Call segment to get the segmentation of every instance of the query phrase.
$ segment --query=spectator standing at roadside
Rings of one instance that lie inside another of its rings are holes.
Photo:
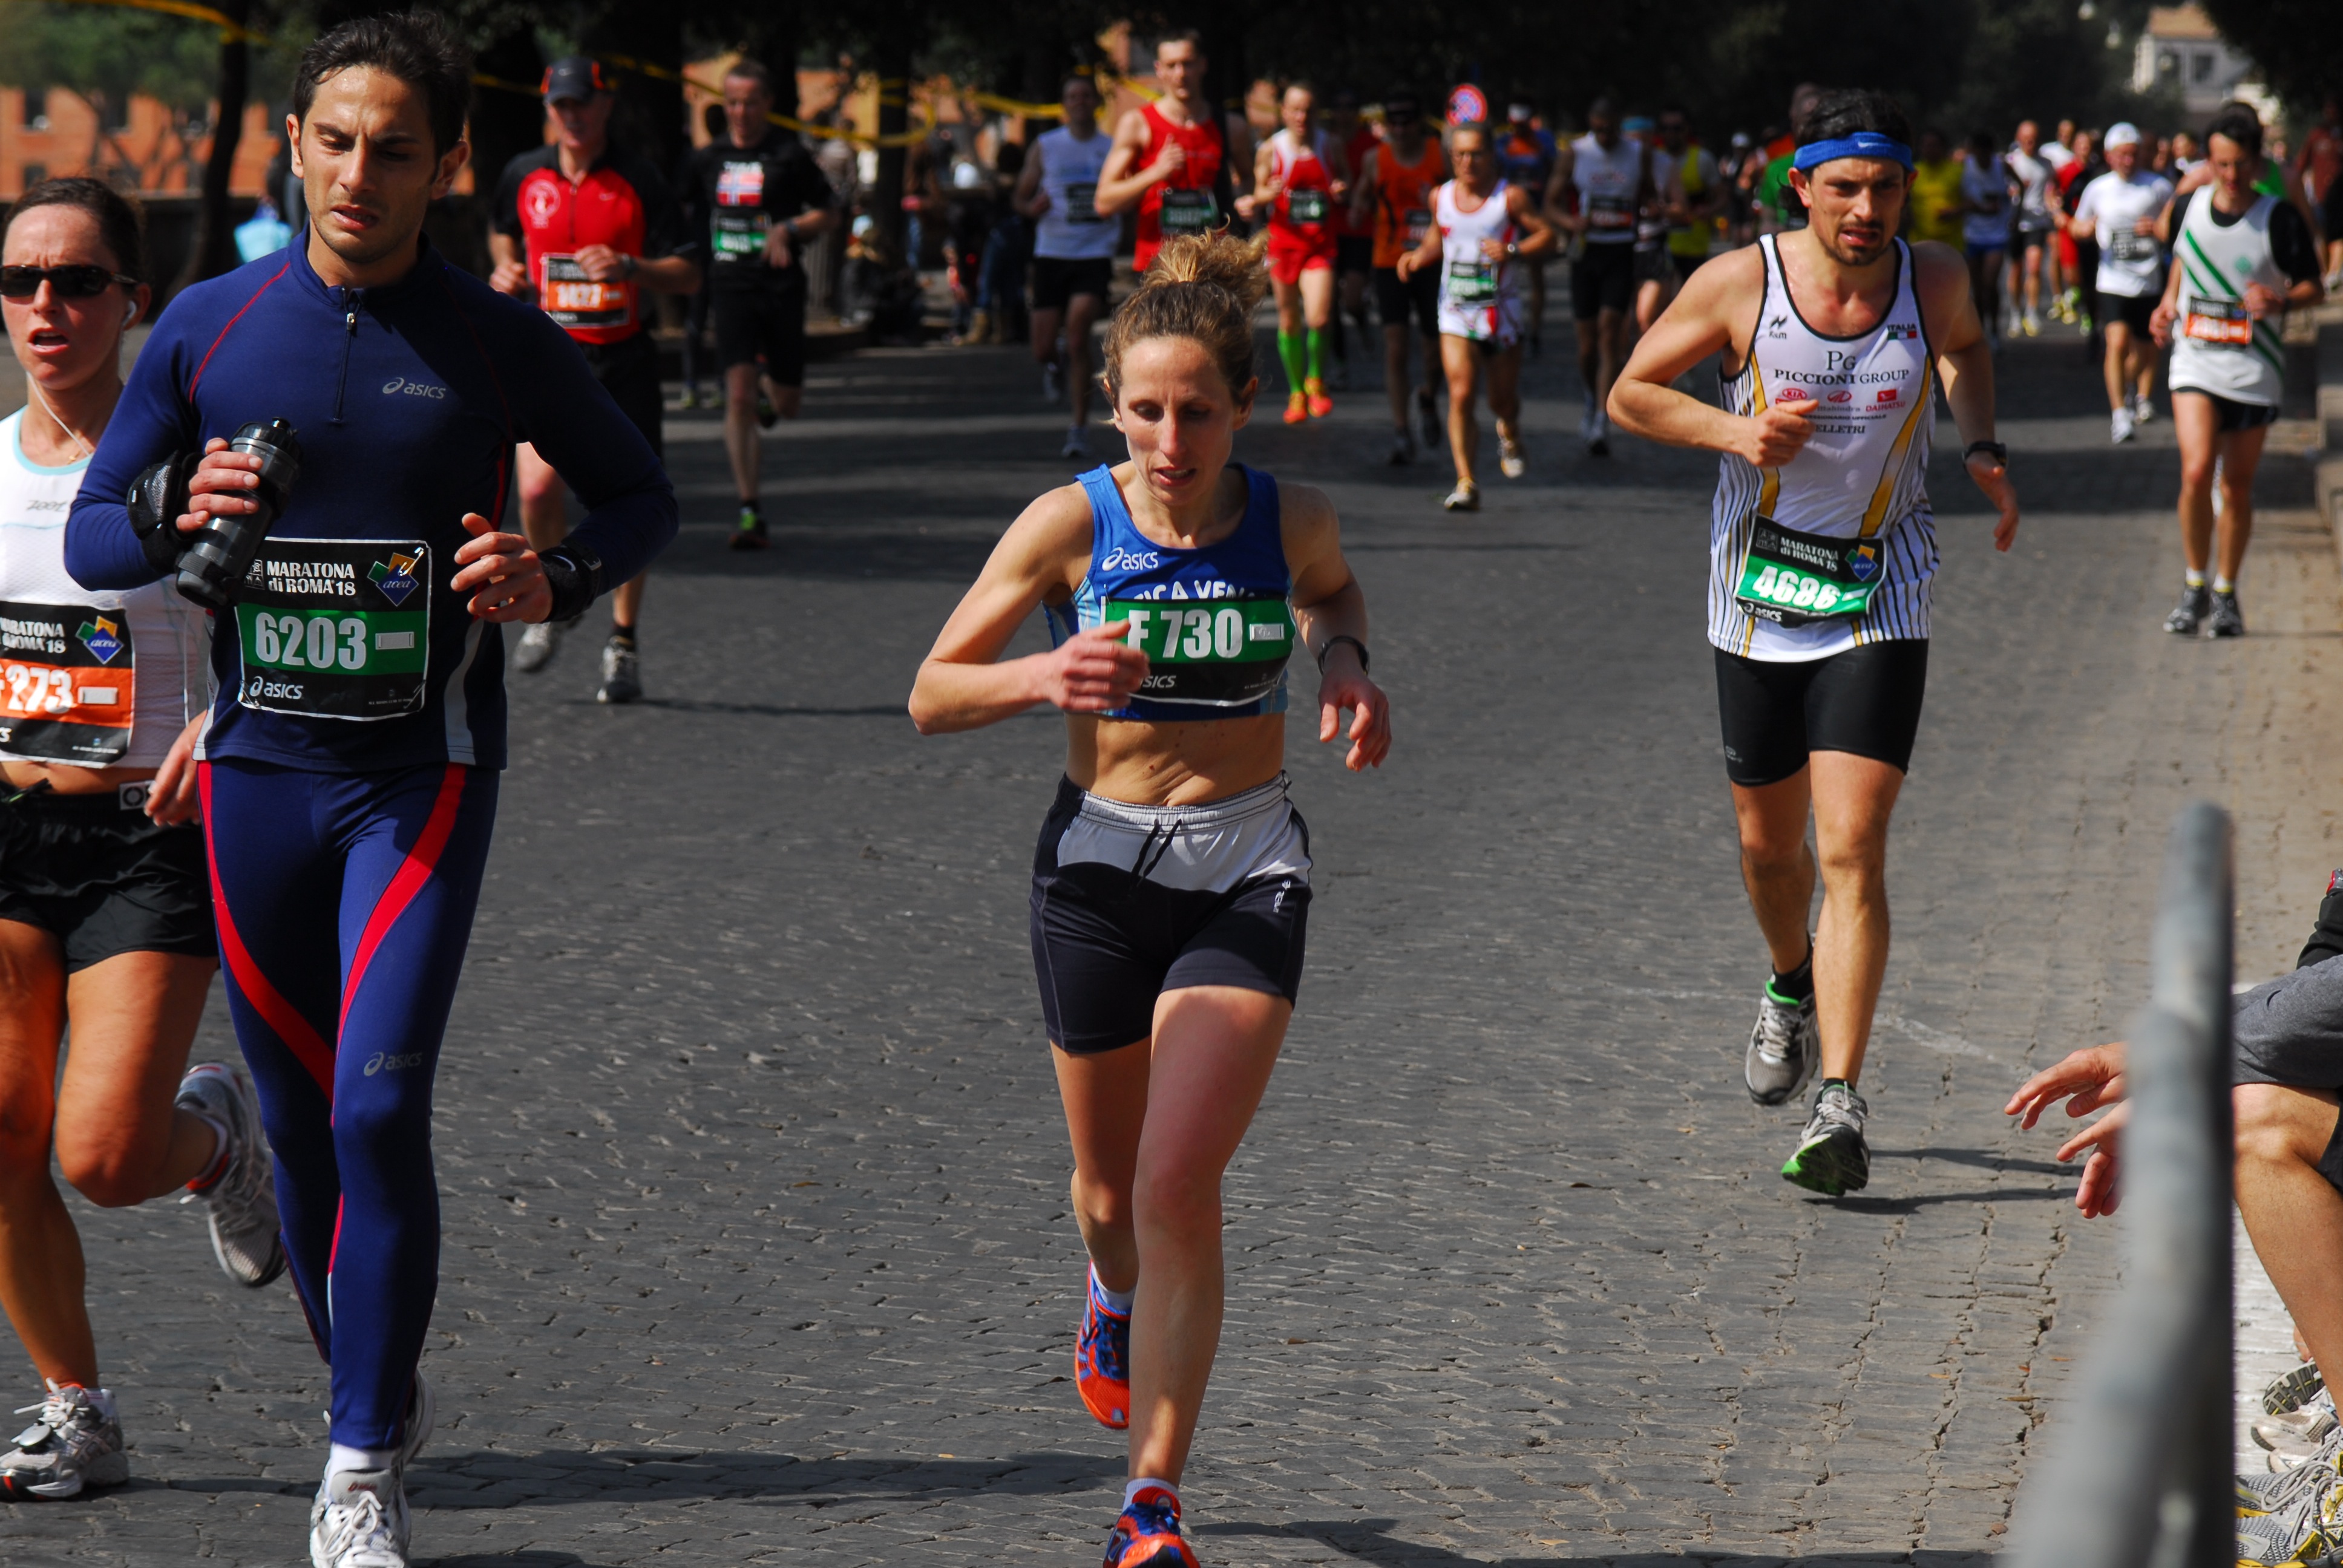
[[[2323,264],[2327,287],[2330,293],[2343,286],[2343,98],[2330,93],[2325,99],[2321,120],[2309,130],[2297,156],[2296,173],[2319,216],[2324,243]]]

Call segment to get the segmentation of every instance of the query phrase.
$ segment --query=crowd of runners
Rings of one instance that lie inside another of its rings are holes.
[[[1257,405],[1255,311],[1272,301],[1282,419],[1309,427],[1380,376],[1394,465],[1446,438],[1455,513],[1479,506],[1483,396],[1505,479],[1526,472],[1521,359],[1544,347],[1549,265],[1566,266],[1589,460],[1624,436],[1717,453],[1706,622],[1745,890],[1770,957],[1743,1064],[1751,1100],[1802,1112],[1782,1176],[1830,1197],[1868,1183],[1863,1065],[1889,951],[1885,845],[1923,710],[1937,548],[1926,472],[1942,405],[2006,551],[2021,511],[1994,412],[1997,343],[2057,323],[2102,338],[2115,440],[2153,417],[2159,365],[2182,451],[2186,587],[2168,629],[2234,637],[2256,460],[2282,395],[2278,326],[2343,257],[2343,128],[2330,116],[2291,166],[2243,105],[2184,136],[2035,126],[1952,146],[1877,92],[1797,87],[1788,130],[1704,149],[1680,106],[1644,117],[1597,98],[1571,136],[1480,97],[1282,90],[1273,135],[1218,110],[1198,39],[1170,34],[1152,60],[1161,95],[1102,126],[1097,84],[1074,75],[1007,196],[1031,230],[1031,346],[1082,471],[1011,523],[919,670],[910,711],[923,734],[979,729],[1047,704],[1067,715],[1065,771],[1044,817],[1029,893],[1031,949],[1073,1159],[1072,1207],[1089,1258],[1074,1382],[1090,1415],[1129,1434],[1130,1473],[1108,1568],[1194,1568],[1179,1496],[1222,1317],[1220,1182],[1265,1091],[1302,981],[1312,855],[1283,771],[1291,684],[1315,674],[1316,733],[1360,771],[1392,755],[1391,706],[1370,676],[1370,619],[1328,496],[1239,462],[1235,442]],[[0,425],[0,614],[8,690],[0,725],[1,1302],[47,1392],[0,1469],[0,1496],[63,1500],[127,1478],[128,1454],[84,1299],[79,1242],[50,1171],[105,1205],[181,1193],[203,1204],[219,1267],[255,1290],[287,1273],[330,1373],[329,1451],[310,1520],[317,1568],[398,1568],[409,1560],[405,1473],[436,1420],[419,1362],[438,1276],[430,1091],[486,864],[505,753],[505,666],[540,671],[598,598],[611,598],[599,699],[637,699],[645,570],[677,529],[652,297],[689,295],[713,330],[739,550],[767,548],[759,430],[800,411],[809,247],[851,219],[751,61],[725,75],[720,121],[673,180],[611,138],[612,85],[593,60],[560,60],[544,77],[548,140],[491,181],[491,275],[467,274],[423,237],[424,215],[463,169],[471,63],[444,24],[420,14],[347,23],[304,51],[286,129],[309,216],[289,246],[178,295],[121,379],[122,336],[154,303],[136,212],[102,182],[47,180],[7,213],[0,293],[28,405]],[[2262,1076],[2239,1111],[2287,1200],[2332,1210],[2329,1251],[2272,1268],[2314,1356],[2343,1357],[2343,1168],[2334,1161],[2337,936],[2240,1005],[2239,1037]],[[2013,1111],[2119,1095],[2119,1047],[2082,1053],[2022,1089]],[[186,1063],[215,970],[221,966],[243,1063]],[[2081,1135],[2087,1210],[2110,1209],[2117,1117]],[[2292,1459],[2335,1451],[2333,1416],[2315,1409],[2274,1435]],[[1051,651],[1002,657],[1037,613]],[[1091,449],[1102,407],[1121,461]],[[1686,376],[1715,360],[1714,401]]]

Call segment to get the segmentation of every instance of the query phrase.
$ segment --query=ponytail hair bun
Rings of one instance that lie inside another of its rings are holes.
[[[1139,287],[1113,314],[1104,344],[1104,376],[1111,397],[1120,398],[1122,356],[1138,343],[1161,337],[1185,337],[1199,344],[1213,360],[1233,397],[1242,397],[1255,379],[1252,316],[1269,291],[1264,263],[1266,235],[1244,241],[1225,234],[1178,236],[1163,243]]]

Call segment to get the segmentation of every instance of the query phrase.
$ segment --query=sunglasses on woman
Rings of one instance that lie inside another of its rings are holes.
[[[23,300],[35,296],[43,281],[49,282],[58,297],[70,299],[94,297],[116,283],[135,289],[138,280],[92,263],[45,267],[21,266],[0,266],[0,297]]]

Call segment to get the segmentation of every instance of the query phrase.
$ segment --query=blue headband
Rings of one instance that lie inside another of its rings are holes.
[[[1911,147],[1885,135],[1871,131],[1859,131],[1848,136],[1812,143],[1796,147],[1792,156],[1792,168],[1807,172],[1825,162],[1849,157],[1876,158],[1892,160],[1909,169],[1915,166]]]

